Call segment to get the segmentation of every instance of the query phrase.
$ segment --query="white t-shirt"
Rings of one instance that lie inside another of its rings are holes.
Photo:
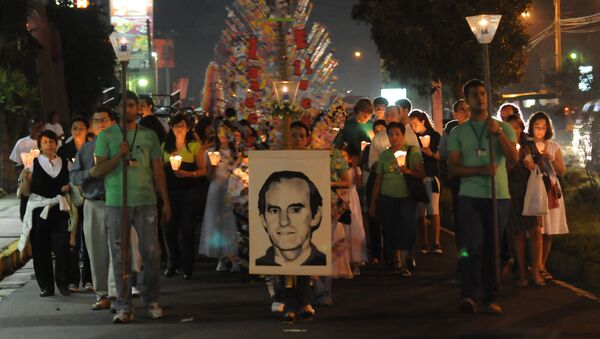
[[[64,132],[62,126],[61,127],[60,123],[53,123],[55,124],[50,123],[46,123],[44,126],[45,130],[50,130],[52,131],[59,137],[64,135]]]
[[[9,157],[10,160],[18,164],[23,164],[20,154],[29,152],[33,149],[37,149],[38,148],[37,144],[37,140],[32,139],[31,136],[27,136],[18,140],[15,145]]]

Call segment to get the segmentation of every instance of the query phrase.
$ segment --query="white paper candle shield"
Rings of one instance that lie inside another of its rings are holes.
[[[517,143],[516,146],[517,151],[520,151],[521,147],[521,145]]]
[[[178,171],[180,167],[182,159],[183,158],[179,155],[174,155],[176,156],[170,156],[170,161],[171,167],[173,171]]]
[[[406,156],[407,152],[405,151],[400,150],[393,153],[396,158],[397,162],[400,167],[405,166],[406,160]]]
[[[211,165],[216,166],[217,166],[220,160],[220,153],[217,151],[213,152],[208,152],[208,154]]]
[[[361,143],[361,151],[364,151],[367,146],[367,145],[371,144],[369,142],[363,141]]]
[[[20,153],[21,159],[25,168],[31,168],[33,165],[33,160],[38,157],[40,153],[39,149],[33,149],[29,151],[31,152],[24,152]]]
[[[421,142],[422,147],[424,148],[428,148],[430,145],[430,136],[428,135],[423,135],[425,136],[420,136],[419,138]]]

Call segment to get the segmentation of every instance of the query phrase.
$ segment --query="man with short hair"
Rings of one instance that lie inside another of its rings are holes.
[[[498,256],[495,239],[499,239],[505,225],[509,207],[510,197],[508,186],[507,162],[510,166],[518,161],[515,132],[511,125],[491,118],[487,108],[487,95],[484,83],[474,79],[466,83],[463,88],[464,97],[471,108],[471,120],[453,128],[448,140],[448,163],[450,174],[461,178],[459,198],[459,210],[461,222],[459,257],[462,276],[462,282],[460,310],[467,313],[478,313],[478,303],[483,305],[482,311],[491,314],[502,314],[502,309],[497,303],[499,288],[497,272]],[[498,230],[493,230],[492,197],[495,192],[497,198],[497,206]],[[492,145],[496,163],[490,164],[489,138],[493,138]],[[496,192],[491,191],[491,178],[496,181]],[[484,295],[479,299],[480,291]]]
[[[92,310],[101,310],[110,308],[110,298],[116,297],[114,274],[111,263],[109,244],[108,229],[105,219],[105,196],[104,178],[96,177],[95,154],[96,136],[116,123],[115,114],[106,108],[100,108],[92,115],[92,131],[95,136],[94,140],[85,143],[77,153],[70,175],[71,184],[81,187],[82,194],[85,199],[83,207],[83,231],[90,261],[92,280],[96,295],[96,301],[92,306]]]
[[[382,97],[378,97],[373,100],[374,112],[374,117],[375,115],[374,121],[380,120],[384,119],[384,116],[387,108],[389,104],[388,100]]]
[[[97,160],[96,173],[97,177],[104,176],[106,195],[105,216],[109,231],[111,253],[113,261],[113,269],[117,291],[121,291],[122,275],[130,276],[131,266],[128,272],[122,272],[122,260],[129,260],[121,254],[121,241],[128,238],[128,234],[121,234],[123,199],[123,161],[128,171],[128,221],[136,230],[144,268],[143,297],[148,306],[148,314],[155,319],[163,317],[164,313],[159,303],[160,251],[158,240],[158,215],[156,207],[155,185],[163,201],[162,216],[164,222],[170,218],[171,210],[168,196],[160,146],[156,134],[149,129],[137,125],[136,118],[138,111],[138,99],[135,93],[128,91],[121,100],[126,100],[126,114],[127,142],[123,142],[122,126],[116,124],[106,129],[97,137],[95,151]],[[131,300],[131,279],[129,279],[125,290],[126,296],[119,295],[115,304],[117,312],[113,319],[113,323],[125,323],[133,321],[133,306]]]
[[[263,226],[271,241],[272,245],[264,256],[256,260],[256,265],[269,266],[294,265],[307,266],[326,265],[326,255],[317,249],[311,241],[312,233],[319,228],[322,218],[322,210],[323,200],[315,184],[304,173],[292,171],[279,171],[271,174],[260,189],[258,202],[259,212]]]
[[[334,141],[335,147],[341,149],[344,144],[348,145],[348,151],[349,155],[357,160],[360,155],[362,141],[369,142],[373,136],[371,119],[373,112],[373,106],[371,102],[368,98],[363,98],[358,100],[354,106],[354,112],[353,117],[349,119],[345,122],[344,127],[339,132]],[[354,161],[355,167],[358,163],[358,161]]]

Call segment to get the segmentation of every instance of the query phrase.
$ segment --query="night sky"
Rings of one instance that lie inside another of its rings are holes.
[[[171,80],[183,76],[190,78],[189,96],[199,98],[202,88],[206,66],[213,56],[213,48],[223,28],[226,15],[225,6],[231,4],[233,0],[155,0],[155,33],[157,37],[172,36],[175,40],[176,67],[171,73]],[[311,19],[325,24],[330,31],[336,58],[341,61],[335,73],[340,78],[336,86],[341,91],[352,90],[352,95],[377,96],[381,83],[378,58],[376,48],[370,37],[369,28],[363,24],[359,25],[350,18],[351,9],[356,0],[313,0],[314,6]],[[540,65],[553,66],[553,38],[549,37],[541,43],[531,52],[526,70],[526,77],[521,83],[506,90],[534,90],[539,86],[540,72]],[[595,56],[600,55],[599,32],[590,34],[563,34],[563,52],[566,56],[572,49],[583,53],[584,63],[600,66],[600,62]],[[553,0],[535,0],[528,32],[533,35],[549,25],[553,19]],[[600,12],[600,0],[568,0],[562,2],[562,18],[583,16]],[[360,50],[364,55],[359,61],[352,56],[355,50]],[[161,74],[161,87],[164,88],[164,74]]]
[[[204,75],[206,67],[213,57],[213,48],[223,29],[226,16],[225,6],[231,4],[233,0],[155,0],[155,33],[158,38],[170,35],[175,38],[175,55],[176,67],[171,73],[171,80],[183,76],[190,78],[190,97],[199,97],[204,80]],[[380,87],[380,73],[376,48],[370,37],[369,29],[363,24],[359,25],[349,17],[355,0],[313,0],[314,5],[311,17],[311,22],[317,21],[326,25],[330,32],[332,41],[330,48],[335,48],[335,57],[341,61],[335,72],[339,79],[336,88],[343,91],[352,90],[352,95],[377,95]],[[364,56],[358,60],[353,57],[354,50],[360,50]],[[164,88],[164,80],[160,80],[161,88]]]

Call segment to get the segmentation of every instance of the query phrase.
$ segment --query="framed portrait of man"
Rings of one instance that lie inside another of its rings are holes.
[[[250,180],[249,185],[249,246],[250,274],[294,275],[331,275],[331,236],[330,158],[329,151],[293,150],[291,151],[249,151]]]

